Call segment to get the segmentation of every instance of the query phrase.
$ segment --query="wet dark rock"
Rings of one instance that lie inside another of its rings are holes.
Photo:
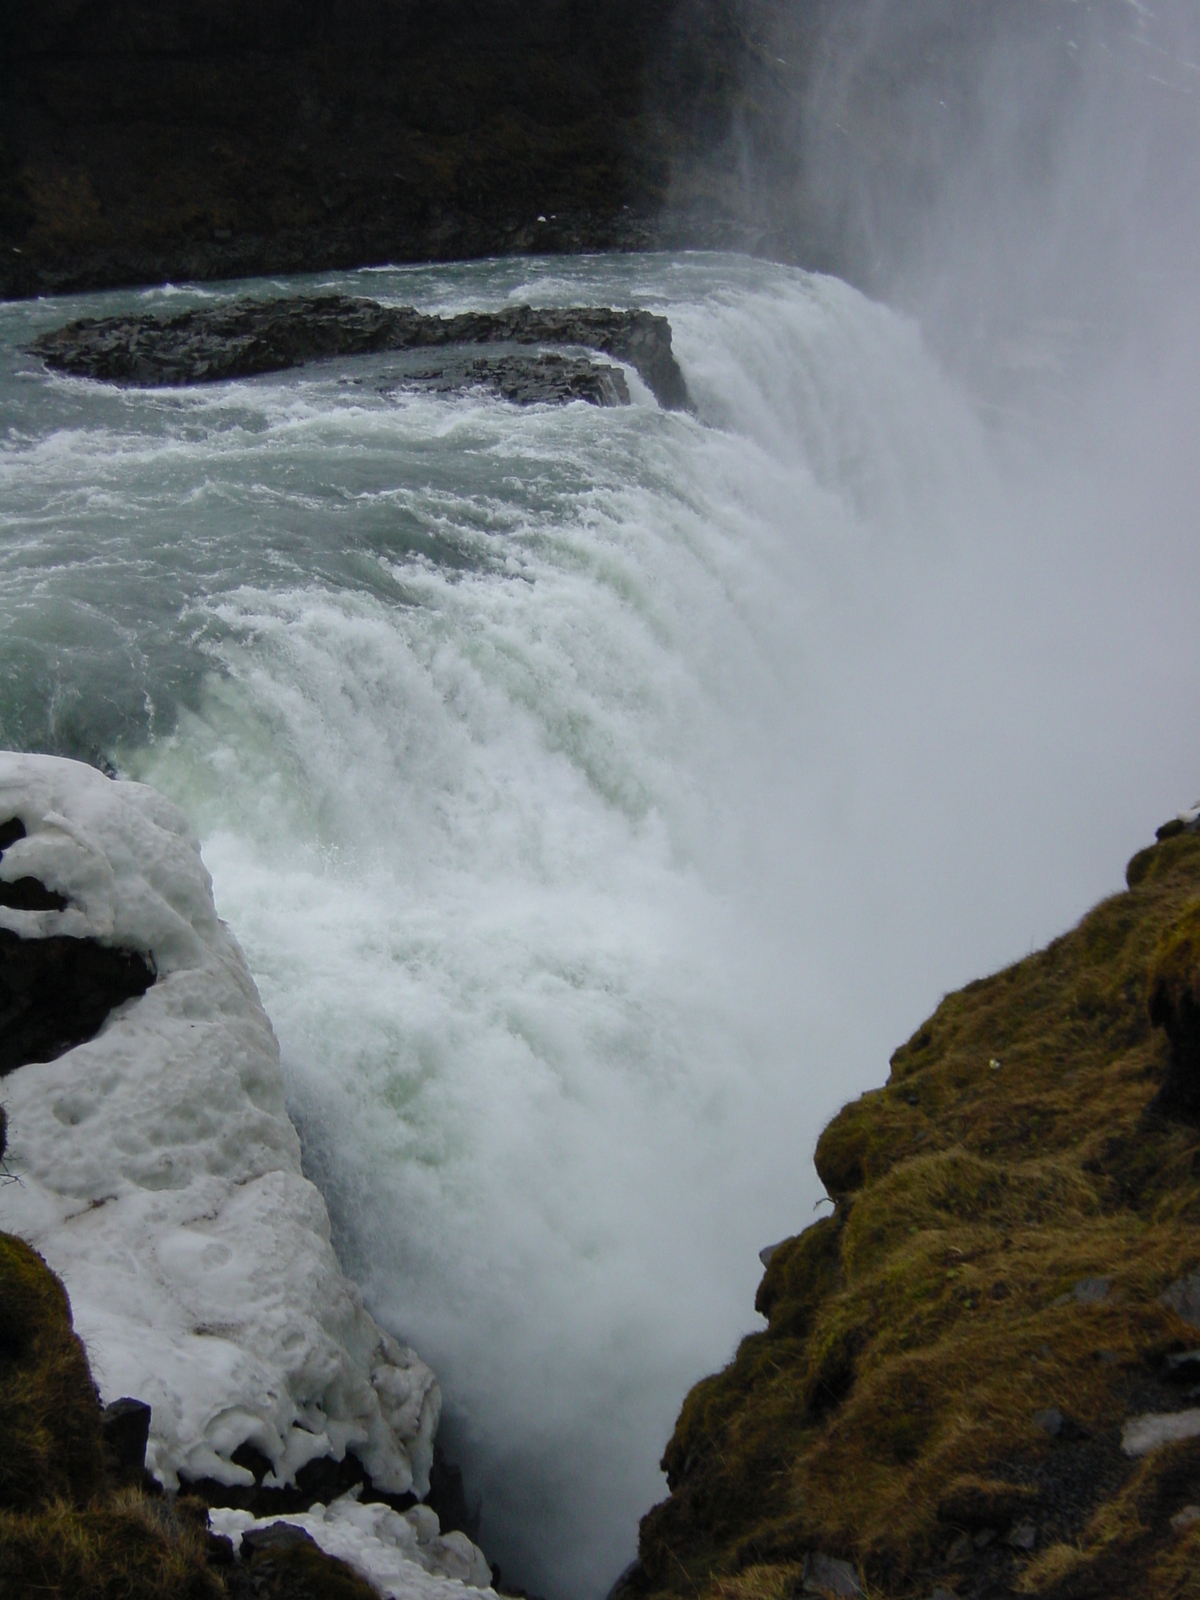
[[[856,1570],[849,1562],[814,1551],[805,1557],[801,1577],[800,1594],[833,1598],[837,1600],[861,1600],[865,1593],[859,1580]]]
[[[1089,1306],[1103,1303],[1110,1293],[1112,1280],[1106,1277],[1095,1277],[1081,1280],[1074,1284],[1071,1290],[1061,1298],[1062,1303],[1073,1302],[1080,1305]]]
[[[630,404],[629,390],[621,369],[584,358],[544,353],[532,355],[515,354],[483,357],[468,355],[466,359],[433,367],[424,367],[407,373],[389,388],[406,388],[446,394],[481,391],[521,406],[539,403],[562,404],[579,399],[598,406],[620,406]]]
[[[232,1540],[226,1536],[208,1531],[206,1541],[206,1559],[210,1567],[224,1568],[232,1566],[236,1558]]]
[[[113,1008],[144,993],[154,981],[154,970],[139,952],[107,947],[93,939],[58,936],[25,940],[9,930],[0,929],[0,1076],[26,1064],[49,1061],[96,1036]]]
[[[316,1548],[316,1542],[307,1531],[296,1525],[280,1521],[261,1528],[248,1529],[242,1536],[241,1551],[243,1558],[250,1558],[261,1552],[284,1550],[306,1545]]]
[[[395,1509],[404,1510],[416,1503],[416,1497],[410,1494],[401,1496],[382,1495],[374,1491],[364,1467],[353,1451],[347,1451],[340,1462],[326,1456],[309,1462],[297,1471],[294,1484],[284,1487],[266,1487],[263,1480],[273,1468],[269,1458],[250,1443],[244,1443],[234,1451],[231,1460],[253,1474],[254,1485],[228,1485],[211,1478],[186,1481],[187,1493],[210,1507],[227,1507],[246,1511],[259,1518],[308,1510],[314,1503],[326,1504],[353,1489],[359,1489],[366,1500],[384,1500]]]
[[[182,385],[241,378],[291,369],[317,359],[453,347],[470,353],[453,363],[426,368],[425,381],[436,386],[448,370],[475,374],[452,382],[513,389],[512,398],[585,398],[600,403],[622,403],[623,376],[589,362],[539,364],[494,363],[479,346],[557,346],[597,352],[632,365],[664,408],[686,407],[687,389],[673,353],[668,319],[646,311],[602,308],[555,309],[514,306],[491,312],[468,312],[449,317],[425,315],[409,307],[386,307],[369,300],[330,295],[260,301],[248,300],[190,310],[168,319],[148,315],[79,320],[40,337],[31,348],[53,369],[76,376],[142,386]]]
[[[430,1474],[430,1487],[424,1503],[438,1515],[440,1528],[442,1534],[457,1531],[463,1532],[477,1544],[482,1511],[482,1498],[478,1497],[470,1504],[467,1499],[462,1469],[446,1457],[435,1439],[433,1463]]]
[[[1163,1376],[1168,1383],[1184,1385],[1200,1383],[1200,1350],[1191,1350],[1168,1355],[1165,1361]]]
[[[1064,1419],[1062,1412],[1056,1408],[1052,1407],[1037,1411],[1033,1417],[1033,1425],[1041,1431],[1053,1438],[1059,1436],[1063,1429]]]
[[[10,909],[30,911],[61,911],[66,909],[69,903],[68,898],[55,891],[50,890],[39,880],[31,876],[24,876],[13,881],[0,881],[0,906]]]
[[[26,836],[26,830],[21,818],[14,817],[0,823],[0,857],[14,843]]]
[[[219,1566],[226,1593],[234,1600],[377,1600],[376,1590],[344,1562],[324,1553],[308,1533],[290,1524],[276,1523],[264,1528],[249,1530],[242,1537],[238,1560]]]
[[[0,880],[0,906],[12,909],[27,910],[64,910],[69,902],[66,897],[48,889],[36,878],[25,876],[10,882]],[[0,823],[0,859],[10,846],[27,835],[22,819],[14,817]]]
[[[1182,1320],[1193,1326],[1200,1327],[1200,1268],[1170,1285],[1160,1297],[1161,1302],[1176,1313]]]
[[[1031,1552],[1035,1549],[1037,1542],[1037,1526],[1031,1519],[1024,1519],[1012,1527],[1008,1533],[1006,1542],[1011,1548],[1024,1552]]]
[[[135,1474],[139,1481],[144,1466],[151,1418],[151,1406],[133,1397],[123,1397],[104,1406],[101,1424],[104,1447],[116,1472],[123,1476]]]

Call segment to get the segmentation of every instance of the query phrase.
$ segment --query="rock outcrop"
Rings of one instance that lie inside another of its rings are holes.
[[[642,1521],[639,1565],[621,1581],[623,1600],[691,1600],[866,1592],[879,1595],[1193,1596],[1200,1551],[1200,1419],[1195,1328],[1200,1319],[1200,1131],[1194,1118],[1194,1018],[1200,897],[1200,833],[1172,828],[1129,864],[1129,891],[1106,901],[1046,949],[951,996],[892,1058],[888,1085],[847,1106],[822,1134],[814,1159],[836,1211],[770,1251],[756,1303],[768,1326],[743,1341],[731,1365],[690,1392],[663,1459],[671,1496]]]
[[[664,408],[687,406],[687,389],[672,351],[671,327],[666,318],[644,311],[601,308],[541,309],[524,305],[441,317],[338,295],[267,300],[243,300],[190,310],[170,318],[140,315],[78,320],[39,337],[31,348],[55,370],[77,376],[143,386],[194,384],[282,371],[328,357],[437,350],[447,352],[439,364],[420,363],[390,382],[453,391],[481,387],[522,403],[584,399],[599,404],[628,403],[628,390],[622,372],[582,357],[570,361],[558,354],[524,355],[518,347],[564,347],[596,351],[631,364]]]

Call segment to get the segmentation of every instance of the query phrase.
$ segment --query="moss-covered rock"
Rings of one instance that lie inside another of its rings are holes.
[[[374,1600],[375,1591],[346,1564],[326,1555],[311,1541],[296,1548],[256,1550],[245,1562],[234,1562],[231,1547],[208,1536],[206,1506],[196,1499],[176,1499],[123,1483],[120,1463],[104,1450],[101,1407],[83,1348],[73,1329],[67,1291],[38,1254],[19,1239],[0,1233],[0,1600],[252,1600]]]
[[[207,1567],[204,1538],[156,1502],[131,1490],[115,1496],[97,1500],[84,1509],[56,1502],[34,1514],[0,1513],[0,1597],[5,1600],[151,1600],[222,1600],[224,1588]]]
[[[82,1506],[102,1485],[104,1469],[99,1402],[82,1346],[73,1330],[69,1302],[64,1288],[35,1251],[18,1239],[0,1233],[0,1509],[20,1511],[53,1501]]]
[[[1200,1116],[1200,900],[1186,907],[1161,938],[1150,973],[1148,987],[1148,1008],[1151,1021],[1164,1029],[1171,1043],[1170,1066],[1158,1098],[1158,1108],[1167,1113],[1195,1117]]]
[[[796,1591],[805,1555],[814,1550],[853,1561],[873,1593],[911,1595],[930,1591],[1180,1595],[1200,1593],[1200,1524],[1177,1519],[1183,1504],[1200,1504],[1200,1447],[1184,1443],[1135,1462],[1121,1451],[1122,1424],[1134,1413],[1174,1410],[1189,1402],[1168,1380],[1166,1356],[1198,1340],[1163,1291],[1200,1264],[1200,1134],[1170,1087],[1200,1004],[1200,837],[1179,832],[1133,859],[1127,892],[1104,902],[1050,947],[951,996],[893,1057],[888,1084],[845,1108],[820,1137],[815,1160],[837,1211],[773,1251],[756,1302],[769,1327],[743,1340],[731,1365],[688,1395],[664,1459],[671,1495],[642,1521],[639,1568],[626,1590],[696,1600],[777,1600]]]

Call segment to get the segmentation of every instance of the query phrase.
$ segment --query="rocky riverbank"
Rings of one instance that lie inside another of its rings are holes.
[[[768,1326],[743,1341],[731,1365],[690,1392],[663,1459],[671,1495],[642,1521],[639,1562],[619,1586],[626,1600],[785,1600],[793,1594],[931,1596],[1195,1596],[1200,1556],[1200,839],[1190,812],[1128,864],[1128,891],[1106,901],[1046,949],[951,996],[893,1057],[887,1086],[846,1107],[819,1139],[815,1165],[835,1205],[832,1214],[768,1251],[756,1303]]]

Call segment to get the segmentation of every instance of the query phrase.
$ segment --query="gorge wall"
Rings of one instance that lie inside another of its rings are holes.
[[[1200,1535],[1200,1130],[1197,1126],[1196,994],[1200,989],[1200,837],[1180,820],[1128,864],[1128,891],[1104,902],[1049,947],[952,995],[892,1058],[888,1084],[844,1108],[819,1138],[815,1161],[834,1211],[769,1251],[756,1303],[768,1326],[742,1341],[733,1362],[688,1395],[662,1462],[672,1493],[642,1521],[639,1564],[622,1580],[625,1597],[781,1600],[793,1594],[1043,1596],[1195,1595]]]
[[[963,157],[988,134],[990,61],[1016,62],[1021,94],[1018,162],[1038,168],[1091,58],[1144,72],[1151,56],[1121,50],[1145,20],[1115,0],[958,4],[953,0],[840,0],[408,0],[223,0],[155,5],[146,0],[53,0],[0,18],[0,295],[8,297],[95,287],[500,254],[727,244],[834,271],[876,288],[928,232],[929,214]],[[1155,73],[1166,57],[1155,39]]]

